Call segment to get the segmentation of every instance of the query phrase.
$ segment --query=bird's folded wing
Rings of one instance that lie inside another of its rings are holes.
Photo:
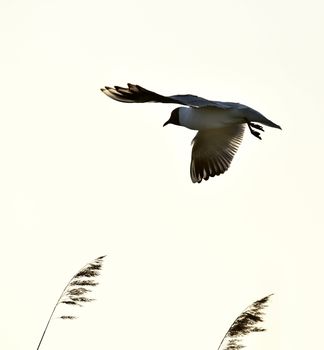
[[[118,87],[120,86],[110,87],[106,87],[100,90],[111,98],[120,102],[133,103],[155,102],[166,103],[171,103],[189,106],[192,107],[213,107],[222,109],[226,109],[239,108],[240,105],[236,103],[226,102],[212,101],[193,95],[188,94],[182,95],[164,96],[151,91],[144,88],[138,85],[128,84],[128,88]]]
[[[242,140],[244,131],[244,124],[236,124],[222,128],[198,131],[198,132],[192,142],[193,144],[190,171],[192,181],[200,183],[203,179],[206,180],[210,177],[224,173],[228,169],[235,154]]]
[[[176,102],[176,103],[189,106],[192,107],[210,107],[220,109],[227,109],[240,108],[244,106],[237,103],[230,102],[212,101],[195,95],[187,94],[185,95],[176,95],[170,96],[168,97],[178,102]]]

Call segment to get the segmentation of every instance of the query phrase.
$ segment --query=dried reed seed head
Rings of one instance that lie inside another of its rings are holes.
[[[93,280],[76,280],[78,279],[74,280],[69,284],[72,286],[96,286],[99,284]]]
[[[82,295],[89,292],[93,292],[91,290],[81,287],[79,288],[75,288],[71,289],[66,292],[67,295]]]
[[[259,300],[250,305],[245,311],[241,313],[233,323],[228,331],[219,347],[219,350],[224,341],[226,341],[226,346],[222,349],[227,350],[238,350],[244,347],[241,343],[241,338],[246,335],[250,333],[257,332],[262,332],[267,329],[257,326],[264,321],[262,317],[264,314],[263,310],[268,306],[267,303],[272,294]]]
[[[100,273],[96,270],[92,270],[94,269],[87,268],[87,269],[82,270],[78,272],[74,278],[85,277],[97,277],[99,274]]]
[[[69,284],[66,289],[61,299],[57,304],[62,304],[74,306],[82,306],[83,303],[88,303],[94,301],[95,299],[86,297],[83,295],[93,291],[90,289],[84,288],[85,286],[90,287],[94,287],[98,285],[93,278],[100,275],[99,271],[102,269],[103,258],[104,260],[105,256],[101,256],[92,262],[88,264],[83,268],[74,276]],[[60,317],[63,319],[74,319],[78,317],[70,315],[66,315]]]
[[[88,302],[91,302],[95,300],[96,299],[91,298],[81,297],[72,297],[70,298],[72,301],[84,303]]]
[[[72,320],[78,318],[74,316],[64,316],[66,315],[58,317],[65,320]]]
[[[59,303],[61,303],[69,305],[75,305],[82,306],[74,301],[68,300],[64,300]]]

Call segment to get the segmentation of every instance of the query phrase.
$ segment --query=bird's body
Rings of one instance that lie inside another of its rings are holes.
[[[180,125],[193,130],[202,130],[225,127],[234,124],[241,124],[249,122],[258,122],[267,126],[278,128],[279,126],[275,124],[253,109],[237,103],[238,107],[224,110],[224,109],[215,108],[210,106],[197,108],[198,107],[179,107],[179,117]]]
[[[260,123],[267,126],[281,129],[281,127],[268,119],[257,111],[243,104],[230,102],[211,101],[194,95],[182,95],[164,96],[145,89],[138,85],[128,84],[128,88],[122,88],[115,85],[115,88],[107,87],[101,90],[108,96],[118,101],[132,103],[150,102],[173,103],[187,106],[185,107],[179,107],[173,110],[169,119],[164,125],[173,124],[185,127],[194,130],[199,130],[193,141],[192,158],[190,172],[192,181],[198,183],[211,177],[224,173],[229,167],[234,155],[238,148],[243,137],[244,129],[244,125],[247,124],[252,134],[261,140],[260,134],[257,130],[263,131],[262,126],[254,123]]]
[[[217,109],[210,107],[203,107],[199,108],[191,107],[179,107],[179,117],[180,125],[193,130],[205,130],[209,129],[222,128],[228,126],[232,124],[239,124],[244,123],[244,118],[239,110],[227,110]]]

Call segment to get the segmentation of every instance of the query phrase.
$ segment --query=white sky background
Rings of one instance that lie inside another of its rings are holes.
[[[0,349],[35,349],[53,305],[69,278],[87,262],[103,254],[108,254],[95,302],[77,311],[80,318],[74,322],[53,320],[41,349],[182,350],[215,350],[229,325],[242,309],[250,303],[272,292],[276,294],[269,308],[269,330],[250,343],[248,349],[300,349],[320,347],[323,309],[323,184],[323,61],[323,5],[321,1],[160,1],[28,1],[2,0],[0,11],[1,61],[0,147],[1,157],[1,288]],[[99,91],[105,85],[124,85],[129,81],[164,94],[191,93],[212,99],[241,102],[250,105],[281,126],[283,131],[267,128],[261,143],[248,132],[227,174],[199,185],[191,183],[189,173],[190,143],[195,133],[175,126],[162,127],[174,106],[149,104],[121,104],[109,99]]]

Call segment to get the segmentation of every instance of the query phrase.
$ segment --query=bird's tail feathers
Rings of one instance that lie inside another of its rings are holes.
[[[255,110],[254,110],[251,108],[249,108],[248,118],[250,122],[251,121],[258,122],[266,126],[272,127],[275,128],[282,129],[281,127],[270,120],[268,119],[260,113]]]

